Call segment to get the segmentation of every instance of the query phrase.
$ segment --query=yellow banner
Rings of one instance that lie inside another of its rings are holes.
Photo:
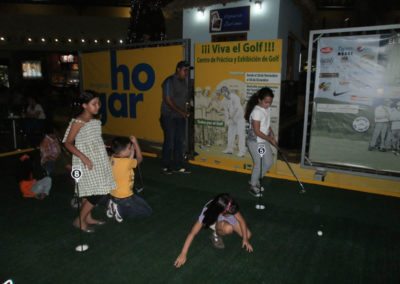
[[[195,49],[195,149],[199,154],[195,159],[203,164],[208,164],[222,168],[238,170],[250,169],[252,165],[251,158],[244,143],[248,126],[243,117],[247,100],[259,89],[265,86],[270,87],[274,92],[274,101],[271,107],[271,126],[276,136],[278,132],[281,74],[282,40],[271,40],[207,43],[196,44]],[[225,87],[230,95],[225,97],[220,90]]]
[[[103,125],[103,133],[112,135],[125,136],[134,135],[138,138],[153,142],[163,142],[163,136],[159,121],[162,96],[161,85],[164,79],[175,72],[175,67],[178,61],[183,60],[184,56],[184,46],[173,46],[125,50],[114,50],[82,54],[83,88],[99,91],[102,106],[100,112]]]

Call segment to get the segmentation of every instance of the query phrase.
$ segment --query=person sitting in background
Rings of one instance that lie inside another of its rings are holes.
[[[20,157],[20,165],[18,175],[19,187],[22,194],[24,198],[32,198],[43,199],[48,196],[52,185],[52,181],[50,177],[46,176],[41,179],[37,180],[33,178],[33,164],[32,160],[29,155],[26,154]]]
[[[28,105],[26,109],[25,116],[27,118],[32,118],[39,119],[43,120],[46,119],[46,116],[42,106],[40,105],[34,97],[30,96],[27,99]]]
[[[28,138],[29,146],[33,147],[37,147],[40,142],[40,138],[44,131],[45,122],[46,116],[42,106],[40,105],[34,97],[30,96],[27,99],[28,105],[23,116],[25,119],[24,123],[25,125],[24,130]]]
[[[46,133],[41,141],[39,146],[40,150],[41,158],[41,164],[42,166],[46,171],[49,176],[54,170],[55,166],[55,162],[58,158],[61,152],[61,150],[59,142],[57,138],[52,129],[47,131],[46,132]]]
[[[137,167],[143,160],[142,154],[137,140],[133,135],[129,138],[125,137],[118,137],[113,139],[111,146],[113,153],[111,160],[111,165],[114,178],[117,185],[115,189],[110,192],[111,197],[108,204],[106,215],[110,218],[114,217],[117,222],[122,222],[124,218],[145,217],[152,215],[152,210],[145,200],[133,192],[134,180],[134,173],[133,169]]]

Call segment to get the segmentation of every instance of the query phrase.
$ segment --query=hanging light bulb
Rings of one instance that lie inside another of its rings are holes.
[[[203,17],[204,15],[205,9],[203,7],[199,7],[197,10],[197,12],[198,16],[199,16]]]

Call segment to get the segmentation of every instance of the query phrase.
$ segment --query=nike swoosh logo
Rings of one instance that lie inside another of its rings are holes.
[[[348,93],[348,91],[342,92],[338,92],[338,93],[334,91],[333,94],[333,96],[338,96]]]

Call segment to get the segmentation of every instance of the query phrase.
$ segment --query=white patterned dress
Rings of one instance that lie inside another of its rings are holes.
[[[73,155],[72,160],[72,166],[80,165],[82,169],[82,176],[79,181],[79,196],[81,197],[95,195],[103,195],[107,194],[116,187],[114,180],[110,163],[101,134],[101,120],[93,119],[88,122],[84,122],[76,119],[72,119],[64,135],[63,142],[65,142],[70,131],[71,125],[74,123],[83,123],[83,125],[75,137],[75,147],[85,155],[92,161],[93,167],[91,170],[87,169],[82,162],[77,156]]]

